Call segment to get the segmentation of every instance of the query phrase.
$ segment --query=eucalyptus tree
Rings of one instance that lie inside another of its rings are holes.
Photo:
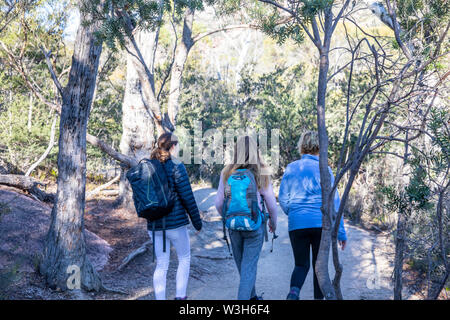
[[[218,32],[240,28],[251,28],[251,24],[241,24],[222,27],[202,33],[194,34],[192,30],[196,11],[204,10],[204,4],[212,4],[217,5],[218,1],[138,1],[111,1],[107,3],[109,9],[101,12],[94,10],[96,18],[102,21],[102,27],[99,33],[108,45],[114,49],[124,49],[127,54],[127,69],[125,93],[122,108],[122,136],[120,144],[120,154],[139,160],[149,155],[154,145],[156,135],[175,129],[179,106],[183,71],[190,51],[195,44],[206,37]],[[119,189],[118,203],[125,207],[132,209],[131,189],[124,175],[129,163],[123,163]],[[157,60],[157,53],[161,49],[160,40],[161,29],[164,24],[169,25],[173,35],[172,48],[161,50],[167,57]]]
[[[102,283],[96,271],[86,255],[85,237],[83,232],[84,224],[86,169],[86,134],[89,115],[94,93],[99,62],[102,49],[102,42],[95,36],[101,24],[94,20],[92,14],[86,8],[87,1],[82,1],[80,5],[81,13],[81,22],[77,33],[69,76],[67,84],[64,88],[55,76],[53,77],[62,101],[59,137],[57,192],[51,215],[51,222],[45,243],[43,259],[40,265],[40,271],[50,288],[72,289],[69,276],[74,271],[81,288],[88,290],[98,290],[102,288]]]

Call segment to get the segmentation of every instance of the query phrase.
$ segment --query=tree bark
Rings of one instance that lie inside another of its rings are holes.
[[[450,272],[450,267],[448,263],[447,255],[448,249],[447,251],[448,243],[447,239],[448,235],[444,231],[443,220],[443,216],[448,209],[449,208],[448,204],[447,190],[450,182],[447,182],[447,185],[442,188],[439,193],[438,202],[436,210],[438,223],[438,231],[439,245],[443,262],[445,268],[445,272],[443,277],[435,292],[431,295],[432,299],[437,300],[441,292],[444,288],[447,282]],[[445,206],[444,202],[447,202]]]
[[[327,85],[327,76],[329,67],[328,48],[323,48],[320,53],[319,77],[318,82],[317,105],[317,121],[319,140],[319,159],[320,179],[322,194],[322,232],[320,246],[316,263],[316,273],[321,291],[326,299],[336,299],[336,295],[330,279],[328,268],[328,261],[331,243],[331,239],[332,223],[330,214],[331,210],[330,206],[329,195],[331,191],[331,177],[328,170],[328,137],[325,120],[325,105]]]
[[[404,212],[399,211],[399,214],[397,224],[397,228],[395,242],[395,248],[394,271],[394,300],[402,300],[402,282],[403,268],[405,245],[405,240],[406,232],[405,227],[406,221]]]
[[[182,76],[189,52],[194,44],[192,36],[192,29],[194,18],[194,10],[188,7],[186,10],[183,26],[183,32],[181,42],[177,47],[173,66],[171,72],[170,89],[168,101],[168,113],[169,119],[175,128],[177,115],[179,111],[179,99],[181,92]]]
[[[140,75],[146,74],[133,55],[130,53],[127,54],[127,72],[125,93],[122,108],[122,125],[123,131],[120,144],[120,149],[121,153],[139,161],[143,158],[149,158],[154,141],[154,136],[155,126],[151,114],[147,109],[144,100],[142,81]],[[143,31],[139,31],[136,36],[136,40],[147,65],[151,64],[155,37],[154,33]],[[132,198],[131,188],[125,176],[127,168],[122,168],[119,186],[119,191],[118,204],[123,207],[129,210],[134,210],[134,206]]]
[[[50,288],[71,289],[68,285],[71,275],[71,269],[75,268],[79,270],[80,288],[87,290],[98,290],[102,288],[101,280],[86,255],[85,239],[83,231],[84,227],[85,194],[86,172],[86,132],[88,119],[96,82],[100,55],[102,50],[102,43],[96,39],[95,34],[100,25],[99,21],[92,21],[89,12],[81,10],[81,22],[77,32],[73,57],[68,83],[62,93],[63,104],[61,112],[59,141],[57,190],[56,199],[51,215],[51,224],[47,236],[44,251],[44,257],[40,267],[40,272],[45,278]]]

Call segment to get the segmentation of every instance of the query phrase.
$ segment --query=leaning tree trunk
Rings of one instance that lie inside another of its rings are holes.
[[[194,18],[194,10],[188,7],[186,9],[183,26],[183,32],[181,41],[177,48],[174,61],[171,72],[170,89],[168,101],[168,116],[174,128],[176,124],[176,120],[179,110],[179,98],[181,93],[182,77],[184,69],[190,50],[194,44],[192,36],[192,29]]]
[[[142,68],[131,53],[127,53],[127,68],[126,85],[124,99],[122,107],[122,126],[123,130],[120,145],[120,150],[122,154],[135,158],[137,161],[149,157],[154,141],[154,136],[155,126],[150,112],[146,107],[144,103],[143,90],[138,72],[145,73],[137,68]],[[147,65],[150,65],[155,38],[155,34],[143,31],[139,31],[136,36],[137,42]],[[130,210],[134,210],[131,188],[125,176],[127,168],[122,168],[119,186],[119,194],[118,203],[123,207]]]
[[[95,86],[102,45],[96,38],[94,34],[100,25],[97,21],[87,25],[84,23],[91,20],[89,13],[81,11],[81,22],[77,33],[68,84],[61,92],[63,100],[60,123],[57,190],[56,199],[51,215],[51,223],[46,240],[43,260],[40,266],[40,270],[51,288],[59,288],[63,290],[75,288],[68,285],[73,276],[78,277],[80,287],[86,290],[99,290],[101,286],[101,280],[86,255],[84,227],[85,190],[86,174],[86,129]]]
[[[330,213],[332,208],[330,208],[331,203],[329,195],[331,191],[331,177],[328,170],[328,138],[325,120],[325,105],[327,85],[327,77],[329,66],[328,48],[326,47],[321,50],[320,55],[319,76],[318,83],[317,106],[317,118],[319,141],[319,159],[320,179],[322,194],[322,232],[320,246],[316,263],[316,273],[321,290],[326,299],[336,299],[336,295],[330,279],[328,268],[328,262],[331,243],[332,222]]]

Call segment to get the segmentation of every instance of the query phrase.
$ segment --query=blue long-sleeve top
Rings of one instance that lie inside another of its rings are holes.
[[[278,200],[282,209],[288,216],[288,223],[289,231],[307,228],[318,228],[322,227],[322,211],[321,213],[322,198],[320,181],[319,160],[318,156],[307,154],[303,154],[300,160],[294,161],[288,165],[283,176],[280,187]],[[338,240],[343,241],[347,240],[343,219],[341,218],[338,235]],[[338,192],[336,189],[334,201],[335,210],[339,209],[340,201]],[[334,184],[334,177],[330,167],[328,167],[331,177],[331,183]]]

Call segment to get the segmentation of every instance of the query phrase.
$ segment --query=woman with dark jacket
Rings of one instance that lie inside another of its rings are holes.
[[[153,283],[155,294],[157,300],[165,300],[166,296],[166,277],[169,264],[170,254],[170,243],[174,246],[176,250],[178,258],[178,266],[176,278],[176,300],[182,300],[187,299],[186,293],[190,267],[190,241],[187,226],[189,222],[188,214],[197,233],[202,229],[202,223],[198,208],[191,187],[188,175],[184,164],[175,157],[178,153],[178,141],[175,135],[171,133],[164,133],[159,137],[156,148],[152,151],[151,158],[157,159],[163,164],[169,181],[169,185],[173,187],[176,194],[176,200],[172,211],[162,219],[155,221],[155,239],[153,239],[157,263],[153,278]],[[163,250],[163,229],[166,229],[166,251]],[[148,222],[148,228],[151,239],[152,235],[153,222]]]

